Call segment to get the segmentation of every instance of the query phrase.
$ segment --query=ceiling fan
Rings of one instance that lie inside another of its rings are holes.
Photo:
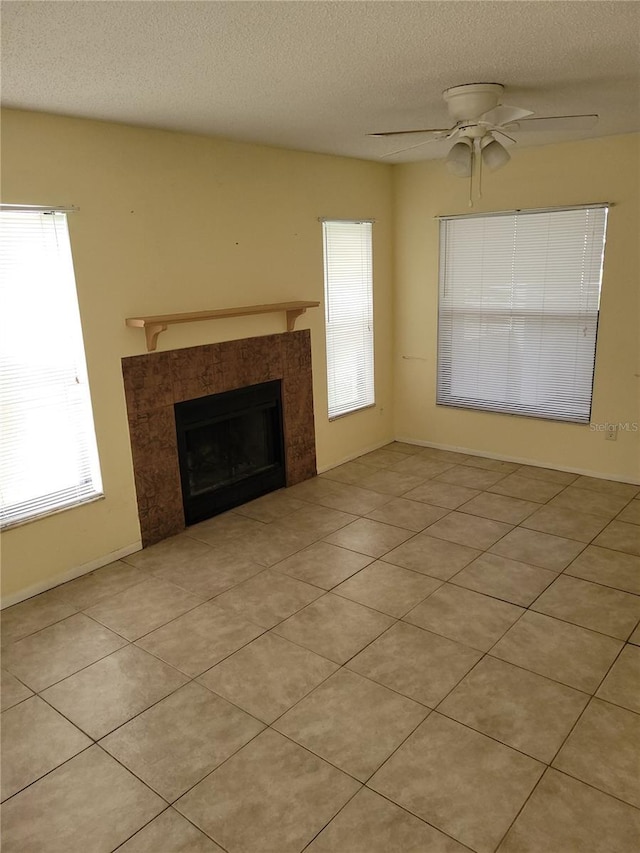
[[[390,156],[444,139],[454,141],[446,159],[447,168],[455,175],[462,177],[472,177],[475,161],[491,170],[504,166],[511,158],[506,146],[516,142],[512,135],[522,131],[576,131],[593,127],[598,122],[598,115],[535,116],[531,110],[500,104],[504,86],[496,83],[472,83],[449,88],[442,93],[454,124],[448,128],[433,128],[375,133],[369,136],[382,138],[414,134],[430,134],[430,138],[411,146],[381,155]]]

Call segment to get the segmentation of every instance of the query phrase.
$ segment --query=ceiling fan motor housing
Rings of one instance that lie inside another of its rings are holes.
[[[486,112],[494,108],[498,105],[504,89],[503,85],[495,83],[473,83],[450,88],[444,91],[443,96],[452,117],[458,122],[477,119]]]
[[[489,131],[487,127],[479,124],[460,125],[459,132],[459,137],[466,137],[472,140],[477,139],[481,139],[489,135]]]

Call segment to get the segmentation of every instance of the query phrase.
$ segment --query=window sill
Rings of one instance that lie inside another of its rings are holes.
[[[337,415],[328,417],[329,423],[343,418],[366,410],[371,409],[376,407],[376,403],[374,401],[373,403],[354,409],[342,413]]]
[[[83,500],[47,511],[25,518],[0,524],[0,531],[5,531],[24,526],[41,520],[48,517],[62,513],[84,506],[88,504],[97,502],[105,499],[104,493],[97,493]]]

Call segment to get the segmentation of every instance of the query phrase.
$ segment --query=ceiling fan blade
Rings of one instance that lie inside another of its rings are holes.
[[[505,127],[510,131],[573,131],[586,130],[594,127],[597,123],[599,118],[597,114],[590,114],[589,115],[555,116],[526,118],[513,122],[508,123]]]
[[[428,139],[414,145],[395,150],[384,154],[380,155],[381,159],[418,148],[432,143],[440,140],[437,138],[431,138],[433,139]]]
[[[533,115],[533,111],[507,105],[501,105],[488,111],[480,116],[478,121],[485,122],[495,125],[509,124],[514,121]]]
[[[511,145],[516,144],[517,141],[510,136],[500,127],[492,128],[491,133],[494,137],[497,135],[503,138],[501,144],[505,145],[505,147],[509,147]]]
[[[410,134],[423,133],[446,134],[455,128],[431,128],[429,129],[403,130],[368,134],[371,137],[380,137],[397,136]]]

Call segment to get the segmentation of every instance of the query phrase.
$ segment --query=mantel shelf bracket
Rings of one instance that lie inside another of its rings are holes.
[[[159,334],[167,329],[167,324],[152,324],[144,326],[145,332],[147,351],[155,351]]]
[[[155,351],[159,334],[167,329],[169,325],[188,322],[246,316],[269,313],[285,312],[287,332],[293,332],[297,319],[309,308],[318,307],[320,303],[316,301],[294,301],[264,305],[255,305],[226,309],[215,309],[209,311],[127,318],[125,322],[128,327],[143,328],[145,332],[147,352]]]
[[[293,332],[297,318],[304,314],[306,310],[304,307],[299,309],[291,309],[286,311],[287,332]]]

